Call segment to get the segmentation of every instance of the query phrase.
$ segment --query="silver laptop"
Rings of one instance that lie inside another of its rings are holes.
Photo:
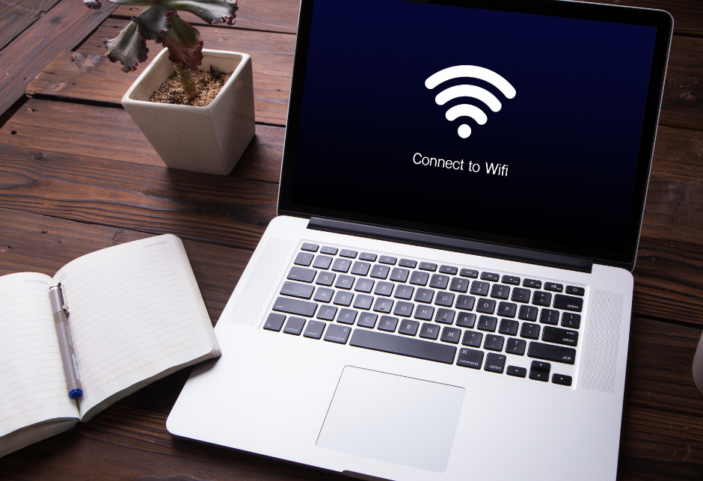
[[[673,23],[667,12],[556,1],[502,1],[302,0],[278,204],[279,216],[270,223],[216,326],[222,358],[194,369],[168,419],[167,428],[175,435],[314,466],[364,479],[423,480],[612,480],[616,477],[636,254]]]

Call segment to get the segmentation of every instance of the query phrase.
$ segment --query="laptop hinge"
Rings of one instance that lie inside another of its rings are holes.
[[[593,262],[588,259],[500,245],[397,229],[343,221],[322,218],[312,217],[307,227],[311,229],[371,238],[388,241],[433,248],[520,262],[576,271],[591,273]]]

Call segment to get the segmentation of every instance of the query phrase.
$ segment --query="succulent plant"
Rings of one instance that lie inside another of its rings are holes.
[[[106,55],[112,62],[121,61],[124,72],[136,70],[138,63],[146,61],[148,50],[145,40],[153,40],[167,48],[169,53],[169,59],[173,64],[182,87],[189,101],[198,97],[198,92],[192,77],[191,71],[197,71],[202,62],[203,56],[202,52],[203,42],[198,31],[176,14],[180,10],[190,12],[211,24],[225,23],[233,25],[238,7],[235,0],[108,0],[113,4],[147,6],[142,12],[132,18],[130,23],[114,39],[103,39],[107,49]],[[99,9],[101,5],[100,0],[83,0],[85,5],[92,9]]]

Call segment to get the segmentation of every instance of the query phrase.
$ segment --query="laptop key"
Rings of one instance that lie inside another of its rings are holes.
[[[531,339],[538,339],[539,337],[540,326],[536,324],[527,323],[523,323],[520,334],[521,337]]]
[[[513,366],[508,366],[506,370],[506,374],[512,376],[518,377],[525,378],[527,374],[527,369],[523,367]]]
[[[487,296],[488,294],[490,284],[486,282],[477,281],[473,281],[471,286],[470,293],[476,295]]]
[[[400,285],[396,288],[394,297],[400,299],[409,300],[411,299],[414,292],[414,288],[413,287]]]
[[[545,290],[556,292],[562,292],[563,290],[563,286],[562,284],[554,283],[547,282],[546,284],[545,282]]]
[[[501,282],[507,284],[520,286],[520,278],[515,276],[504,275],[502,278]]]
[[[493,284],[490,297],[498,299],[508,299],[510,291],[510,287],[506,285],[500,284]]]
[[[556,374],[556,373],[552,375],[552,383],[567,386],[571,386],[572,382],[572,377],[570,376],[558,374]]]
[[[471,296],[463,295],[459,295],[455,307],[458,309],[469,310],[473,309],[476,299],[475,297]]]
[[[448,327],[444,327],[442,330],[441,338],[440,338],[442,342],[452,343],[457,345],[461,336],[461,330],[456,328]]]
[[[437,310],[437,313],[435,318],[435,322],[446,324],[452,324],[455,316],[455,311],[448,309],[441,308]]]
[[[547,326],[545,326],[542,333],[542,340],[549,342],[576,347],[578,343],[578,331],[570,330]]]
[[[456,292],[467,293],[469,283],[468,279],[464,279],[459,277],[454,277],[451,282],[450,286],[450,290]]]
[[[306,299],[310,299],[315,286],[286,281],[283,286],[281,290],[280,294],[295,297]]]
[[[393,314],[398,316],[405,317],[411,317],[414,308],[414,304],[408,302],[398,301],[394,310]]]
[[[377,255],[372,253],[362,253],[359,255],[359,259],[364,261],[375,262]]]
[[[378,315],[371,313],[361,313],[358,321],[356,326],[361,327],[369,328],[374,329]]]
[[[382,313],[390,313],[392,309],[394,301],[389,299],[377,298],[373,310]]]
[[[369,293],[372,291],[375,281],[374,281],[370,279],[358,279],[355,286],[354,290],[358,292]]]
[[[513,303],[504,302],[500,302],[498,306],[497,314],[505,317],[514,318],[516,314],[517,309],[517,305]]]
[[[431,321],[434,313],[434,307],[428,306],[418,306],[415,313],[415,318],[417,319]]]
[[[550,344],[546,344],[533,341],[534,342],[530,342],[527,355],[534,358],[569,364],[574,364],[575,361],[576,349]]]
[[[398,327],[398,318],[389,316],[381,316],[381,320],[378,323],[378,329],[381,331],[395,332],[396,325]]]
[[[407,319],[402,320],[399,328],[397,333],[411,336],[415,336],[418,330],[419,322]]]
[[[367,310],[371,308],[373,301],[373,296],[360,294],[356,296],[354,302],[353,307],[357,309],[362,309]]]
[[[537,361],[532,361],[530,369],[529,378],[535,380],[546,382],[549,380],[551,365],[548,363]]]
[[[521,339],[509,338],[507,344],[506,349],[506,353],[523,356],[524,355],[526,346],[526,341]]]
[[[350,309],[341,309],[337,321],[339,323],[353,325],[356,319],[357,311]]]
[[[579,296],[584,296],[585,294],[585,290],[583,287],[567,286],[565,292],[567,294]]]
[[[479,332],[465,330],[462,340],[462,345],[466,346],[475,347],[480,347],[483,338],[483,334]]]
[[[518,317],[520,320],[536,321],[537,317],[538,308],[533,306],[522,305],[519,310]]]
[[[297,280],[302,282],[311,283],[316,275],[316,271],[311,269],[299,267],[292,267],[289,273],[287,278],[293,280]]]
[[[511,300],[516,302],[529,303],[531,291],[529,289],[519,288],[514,288]]]
[[[385,255],[381,255],[379,259],[379,263],[391,265],[395,265],[396,264],[397,258]]]
[[[429,276],[429,274],[425,272],[417,271],[413,271],[410,278],[410,284],[425,286],[427,283]]]
[[[322,269],[329,269],[333,259],[332,257],[322,255],[318,255],[315,260],[313,264],[314,269],[315,268]]]
[[[492,314],[495,312],[496,301],[491,299],[481,298],[478,302],[476,309],[477,312]]]
[[[430,281],[430,287],[438,289],[446,289],[449,281],[449,277],[445,275],[437,274],[433,274]]]
[[[494,273],[487,272],[483,272],[481,275],[481,279],[484,280],[492,281],[496,282],[499,281],[500,276],[498,274]]]
[[[456,323],[457,326],[469,328],[473,328],[475,324],[476,318],[476,314],[472,313],[463,312],[459,312]]]
[[[542,287],[542,282],[537,280],[529,279],[524,279],[523,282],[523,286],[526,287],[532,288],[539,289]]]
[[[469,269],[461,269],[460,272],[460,276],[470,278],[477,278],[478,276],[478,272],[477,270]]]
[[[377,264],[375,265],[374,265],[371,271],[371,277],[381,279],[387,279],[390,268],[387,266]]]
[[[326,303],[330,302],[335,290],[322,287],[319,287],[316,292],[313,300],[320,302],[324,302]]]
[[[307,267],[310,266],[314,256],[313,254],[303,252],[299,252],[297,255],[295,261],[294,259],[294,264],[303,266]]]
[[[316,339],[320,339],[324,330],[326,326],[324,322],[309,320],[303,334],[304,337]]]
[[[270,313],[264,325],[264,329],[278,332],[281,328],[286,317],[286,316],[281,314],[275,313]]]
[[[430,271],[432,272],[436,271],[437,267],[437,264],[433,263],[425,262],[420,262],[419,267],[420,270]]]
[[[372,265],[366,262],[356,261],[353,265],[351,272],[352,274],[362,276],[366,276],[368,273],[371,266]]]
[[[350,327],[337,325],[332,324],[328,326],[327,331],[324,337],[325,341],[333,342],[342,344],[346,344],[347,341],[352,330]]]
[[[339,272],[346,273],[348,272],[351,265],[351,261],[346,259],[336,258],[332,266],[332,270],[335,271]]]
[[[335,316],[337,312],[337,308],[333,306],[321,306],[317,316],[317,318],[322,320],[333,321]]]
[[[391,295],[394,287],[394,284],[387,282],[378,282],[375,289],[374,294],[388,297],[389,296]]]
[[[505,338],[501,336],[491,334],[487,334],[484,343],[484,349],[500,352],[502,351]]]
[[[429,323],[423,323],[420,332],[420,337],[423,338],[435,340],[438,338],[440,327]]]
[[[569,296],[557,294],[554,299],[554,303],[553,307],[558,309],[562,309],[572,311],[581,312],[583,305],[583,298]]]
[[[347,292],[341,291],[337,291],[333,301],[334,304],[347,307],[350,306],[354,296],[354,294]]]
[[[502,319],[500,325],[498,332],[502,334],[513,336],[517,335],[519,325],[518,321],[506,319]]]
[[[493,353],[488,353],[486,357],[486,361],[484,369],[486,371],[498,373],[503,373],[504,368],[506,359],[505,355]]]
[[[391,281],[402,282],[406,282],[410,273],[411,272],[407,269],[401,268],[394,268],[391,273],[390,278]]]
[[[460,348],[459,353],[456,364],[462,366],[475,369],[480,369],[482,365],[484,355],[483,351],[472,349],[464,348]]]
[[[319,276],[317,278],[316,284],[326,286],[331,286],[336,278],[336,274],[329,272],[321,272]]]
[[[477,329],[485,331],[495,332],[497,324],[497,318],[483,315],[479,317]]]
[[[553,325],[558,325],[559,312],[554,310],[548,309],[542,309],[540,316],[540,323],[548,324]]]
[[[399,266],[413,269],[417,266],[417,262],[413,260],[405,259],[401,259],[399,262]]]
[[[532,304],[541,306],[545,306],[549,307],[551,303],[552,296],[550,293],[541,291],[535,291],[533,294]]]
[[[341,257],[352,258],[356,258],[357,254],[357,251],[352,250],[348,249],[342,249],[339,254]]]
[[[288,334],[295,335],[300,335],[303,329],[305,323],[305,319],[298,317],[291,316],[286,323],[285,328],[284,326],[283,332]]]
[[[311,243],[303,243],[301,247],[301,249],[306,251],[315,252],[318,250],[319,246],[315,244]]]
[[[416,338],[387,334],[379,332],[366,330],[356,329],[352,335],[350,345],[363,348],[402,355],[410,357],[434,361],[449,364],[453,364],[457,348],[454,346],[423,340]]]
[[[321,250],[321,254],[336,255],[338,251],[338,249],[334,247],[327,246],[323,246]]]
[[[435,304],[440,306],[451,307],[453,303],[455,295],[453,293],[445,292],[439,292],[436,297]]]
[[[317,309],[317,304],[311,302],[294,299],[283,297],[278,297],[274,303],[273,310],[286,313],[293,314],[304,317],[312,317]]]
[[[355,278],[351,276],[347,275],[340,275],[337,280],[335,287],[341,289],[350,290],[352,287],[355,280]]]
[[[417,302],[427,303],[431,303],[435,292],[429,289],[422,288],[418,288],[414,300]]]
[[[451,266],[444,265],[440,266],[439,271],[440,273],[452,275],[456,275],[458,271],[458,269],[459,268]]]
[[[581,314],[568,313],[564,312],[562,316],[562,321],[560,326],[573,329],[580,329]]]

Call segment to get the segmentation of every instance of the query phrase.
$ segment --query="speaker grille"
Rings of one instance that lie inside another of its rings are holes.
[[[614,392],[617,371],[616,367],[619,352],[619,336],[623,301],[622,295],[603,291],[594,291],[590,306],[588,320],[588,341],[583,358],[581,382],[581,387],[588,389],[610,393]]]
[[[271,238],[267,242],[247,283],[240,291],[234,303],[236,307],[226,321],[249,326],[257,326],[262,319],[263,311],[268,305],[269,299],[272,293],[271,289],[277,285],[280,279],[280,267],[287,265],[296,246],[295,242],[283,239]]]

